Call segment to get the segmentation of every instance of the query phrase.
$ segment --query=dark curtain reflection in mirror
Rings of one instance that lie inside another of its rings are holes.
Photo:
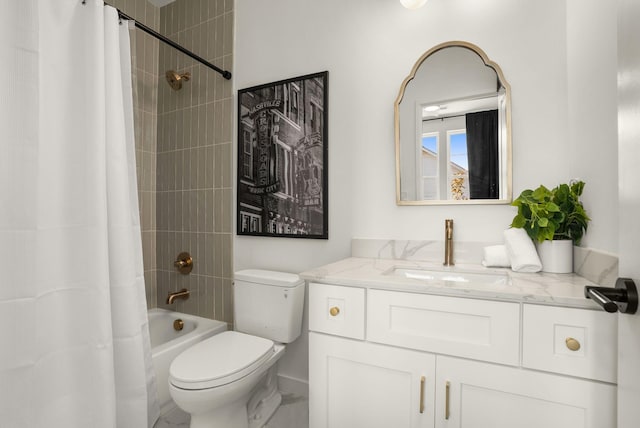
[[[469,174],[469,192],[471,199],[499,199],[499,170],[498,147],[498,109],[466,114],[466,125]]]

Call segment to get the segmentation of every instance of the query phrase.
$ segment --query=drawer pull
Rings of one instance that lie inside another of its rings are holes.
[[[445,393],[445,420],[448,420],[450,416],[450,382],[448,381],[446,382]]]
[[[424,402],[424,398],[425,382],[426,381],[425,376],[422,376],[420,382],[420,394],[419,411],[421,414],[424,413],[425,406]]]
[[[568,337],[565,341],[567,348],[572,351],[577,351],[580,349],[581,345],[579,341],[571,337]]]
[[[334,317],[336,316],[340,313],[340,309],[337,307],[331,307],[329,311],[330,315]]]

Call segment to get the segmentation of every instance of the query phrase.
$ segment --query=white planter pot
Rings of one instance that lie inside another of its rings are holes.
[[[573,240],[554,240],[552,241],[544,241],[541,243],[536,243],[537,251],[542,264],[542,271],[552,273],[573,273]]]

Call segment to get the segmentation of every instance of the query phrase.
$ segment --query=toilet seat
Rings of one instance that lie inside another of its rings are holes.
[[[173,360],[169,372],[170,383],[180,389],[195,390],[211,388],[231,383],[251,373],[267,361],[274,354],[274,343],[270,340],[233,331],[226,331],[201,342],[188,349]]]

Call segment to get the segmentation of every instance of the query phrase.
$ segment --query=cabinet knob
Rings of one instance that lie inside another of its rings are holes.
[[[329,311],[330,315],[335,317],[336,316],[340,313],[340,309],[337,307],[331,307]]]
[[[571,337],[567,337],[565,341],[567,348],[572,351],[577,351],[580,349],[581,345],[579,341]]]

